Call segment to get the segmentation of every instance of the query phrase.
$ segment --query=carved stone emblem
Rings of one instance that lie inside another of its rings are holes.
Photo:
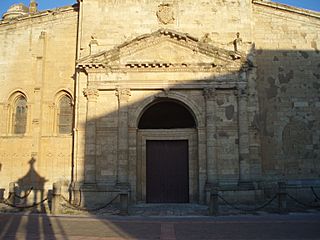
[[[156,14],[158,18],[161,23],[166,24],[173,23],[175,19],[174,17],[174,13],[173,8],[171,4],[161,4],[158,6],[158,10]]]

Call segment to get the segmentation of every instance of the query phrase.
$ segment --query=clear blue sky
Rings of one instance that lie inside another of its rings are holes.
[[[273,1],[283,3],[285,4],[313,10],[318,11],[320,12],[320,0],[275,0]],[[73,4],[76,3],[76,0],[37,0],[39,7],[40,10],[49,9]],[[30,1],[28,0],[0,0],[0,16],[1,18],[3,14],[12,4],[21,2],[25,4],[26,5],[28,5]]]

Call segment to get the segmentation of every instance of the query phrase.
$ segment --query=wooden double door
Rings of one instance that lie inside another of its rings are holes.
[[[189,203],[189,175],[188,142],[187,140],[147,140],[146,145],[146,166],[147,170],[146,177],[146,197],[147,203]]]

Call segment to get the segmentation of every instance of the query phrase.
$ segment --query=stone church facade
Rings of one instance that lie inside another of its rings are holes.
[[[254,201],[267,198],[276,190],[278,181],[284,181],[298,194],[307,197],[311,194],[308,187],[320,187],[320,14],[263,0],[220,0],[216,1],[166,0],[81,0],[75,5],[39,12],[35,0],[27,7],[20,4],[11,7],[0,22],[0,85],[0,187],[7,190],[10,182],[16,182],[21,188],[38,187],[46,191],[56,182],[62,183],[65,193],[70,192],[74,200],[86,205],[104,203],[120,192],[129,192],[131,203],[206,203],[211,190],[216,187],[226,196],[233,200]]]

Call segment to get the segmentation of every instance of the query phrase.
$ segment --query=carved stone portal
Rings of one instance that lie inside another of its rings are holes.
[[[160,22],[164,24],[168,24],[173,23],[175,19],[174,16],[173,6],[170,4],[161,4],[158,6],[158,10],[156,14]]]

